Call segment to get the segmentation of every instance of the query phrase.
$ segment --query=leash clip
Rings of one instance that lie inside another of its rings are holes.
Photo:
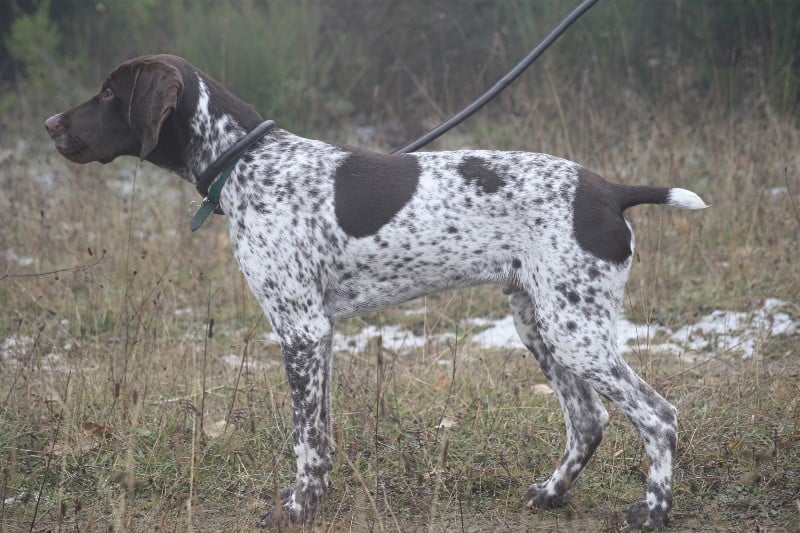
[[[212,213],[218,208],[219,204],[210,200],[207,196],[203,200],[198,210],[194,215],[191,221],[190,226],[192,232],[196,231],[208,217]]]

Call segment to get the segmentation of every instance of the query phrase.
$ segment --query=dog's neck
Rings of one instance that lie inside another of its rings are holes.
[[[220,86],[211,90],[207,81],[200,77],[198,81],[198,97],[195,111],[189,123],[192,136],[187,148],[187,159],[188,169],[192,175],[191,181],[195,182],[212,162],[262,121],[262,117],[249,106]]]
[[[184,93],[178,105],[162,128],[157,149],[147,158],[150,162],[174,172],[192,184],[196,184],[198,178],[212,162],[244,135],[263,121],[254,108],[231,93],[222,85],[198,70],[189,70],[182,64],[181,72],[184,82]]]

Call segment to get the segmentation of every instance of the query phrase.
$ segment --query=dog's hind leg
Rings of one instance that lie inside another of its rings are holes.
[[[602,439],[603,431],[609,420],[608,414],[596,392],[581,378],[555,361],[552,354],[541,338],[536,321],[534,302],[524,290],[510,294],[509,300],[518,334],[525,345],[534,355],[550,385],[555,392],[560,402],[567,429],[567,439],[565,452],[557,468],[546,481],[532,484],[523,498],[527,506],[545,509],[563,505],[565,493],[575,482]]]
[[[646,498],[630,506],[627,516],[627,523],[634,527],[660,528],[665,524],[672,503],[673,487],[673,467],[677,438],[677,410],[635,373],[619,354],[616,331],[622,288],[623,276],[609,276],[600,281],[588,281],[574,280],[562,296],[563,284],[540,288],[535,304],[542,343],[561,367],[568,369],[600,394],[614,403],[635,426],[643,440],[649,463]]]

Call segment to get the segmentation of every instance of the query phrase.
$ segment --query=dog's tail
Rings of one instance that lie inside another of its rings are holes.
[[[616,184],[617,192],[622,212],[629,207],[641,204],[657,204],[668,205],[684,209],[701,209],[709,207],[698,195],[691,191],[680,188],[675,188],[644,186],[636,186]]]

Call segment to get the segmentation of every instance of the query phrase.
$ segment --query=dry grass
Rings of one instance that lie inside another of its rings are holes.
[[[4,530],[248,530],[292,474],[289,398],[277,347],[262,340],[269,326],[245,286],[228,249],[224,219],[217,217],[195,236],[187,230],[192,188],[165,174],[129,160],[105,166],[69,166],[45,145],[6,151],[0,173],[2,222],[0,308],[0,527]],[[519,498],[533,479],[549,475],[564,446],[563,422],[555,398],[533,392],[543,378],[533,361],[517,351],[480,351],[459,342],[396,354],[375,343],[362,352],[337,354],[335,400],[338,449],[332,490],[317,527],[335,530],[616,530],[627,507],[644,491],[644,451],[631,426],[612,409],[612,424],[566,509],[536,513],[520,508]],[[800,154],[797,127],[763,107],[689,114],[680,108],[652,110],[633,100],[626,109],[600,111],[577,95],[554,106],[555,94],[503,121],[475,122],[469,145],[546,151],[582,161],[617,182],[677,184],[698,191],[714,208],[698,214],[642,207],[631,214],[639,248],[625,308],[634,320],[679,325],[714,308],[750,309],[771,295],[800,304],[797,236],[800,231]],[[675,529],[799,529],[800,465],[799,337],[775,337],[748,361],[726,352],[697,367],[640,352],[630,362],[680,409],[680,450],[676,474]],[[423,316],[403,313],[421,302],[342,324],[342,328],[398,323],[431,333],[456,331],[462,341],[468,317],[504,315],[503,298],[494,287],[427,297]],[[232,354],[247,364],[229,365],[222,359]],[[769,188],[784,186],[792,192],[773,196]],[[440,429],[443,418],[456,424]]]

